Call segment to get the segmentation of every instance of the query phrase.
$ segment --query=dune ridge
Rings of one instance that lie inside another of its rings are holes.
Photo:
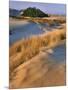
[[[52,48],[53,48],[63,43],[65,43],[66,37],[66,30],[65,25],[64,23],[64,28],[62,28],[56,29],[50,32],[45,33],[37,36],[33,36],[25,39],[19,40],[21,41],[15,42],[11,47],[10,45],[9,54],[10,52],[9,57],[10,61],[9,62],[10,76],[9,74],[10,78],[10,81],[9,88],[14,88],[12,89],[16,88],[35,87],[49,86],[60,85],[65,85],[65,65],[64,63],[59,65],[56,65],[55,62],[50,61],[48,55],[48,53],[53,53]],[[58,73],[58,77],[57,75],[56,73]]]
[[[65,71],[66,73],[65,68],[65,61],[64,59],[64,63],[55,64],[57,63],[53,60],[51,58],[49,55],[49,54],[53,54],[53,50],[52,49],[56,47],[65,43],[66,41],[66,27],[65,22],[66,22],[64,18],[62,16],[61,19],[56,17],[57,18],[52,17],[48,18],[43,18],[42,20],[40,19],[29,19],[23,21],[22,20],[18,22],[17,20],[17,22],[12,20],[11,21],[10,23],[16,24],[15,25],[24,23],[24,21],[25,21],[25,24],[28,24],[30,20],[31,21],[32,21],[36,23],[39,22],[37,23],[41,22],[40,23],[46,22],[50,25],[54,22],[58,22],[62,25],[57,27],[59,28],[49,31],[46,33],[40,34],[36,36],[32,36],[28,38],[20,40],[16,42],[9,47],[9,72],[10,70],[9,75],[9,88],[12,90],[18,88],[16,89],[21,88],[27,88],[36,87],[53,86],[57,86],[64,85],[66,84],[65,80],[66,78]]]
[[[53,85],[58,86],[59,84],[59,86],[61,85],[65,85],[65,66],[64,64],[56,65],[57,64],[53,62],[48,60],[48,58],[47,53],[41,53],[43,54],[39,54],[30,60],[20,65],[18,65],[20,66],[16,68],[11,74],[11,78],[10,82],[11,80],[10,87],[11,88],[15,89],[18,88],[16,89],[21,88],[25,88],[38,87],[51,86],[55,86]]]
[[[49,48],[53,47],[57,45],[61,42],[65,40],[65,35],[66,37],[65,32],[65,30],[63,29],[60,30],[57,30],[50,32],[47,33],[42,35],[36,36],[31,37],[26,39],[27,40],[22,40],[18,42],[17,42],[13,45],[10,47],[10,63],[9,61],[10,65],[10,70],[12,70],[18,66],[22,63],[23,63],[28,60],[30,59],[41,51],[44,50],[45,47],[45,50]]]

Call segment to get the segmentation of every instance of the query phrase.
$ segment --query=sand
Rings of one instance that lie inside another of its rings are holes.
[[[53,86],[58,86],[58,85],[60,86],[65,85],[65,65],[64,63],[58,64],[57,64],[53,61],[50,60],[47,53],[42,53],[44,52],[40,53],[36,56],[32,58],[32,59],[28,61],[23,64],[22,64],[13,71],[10,77],[11,77],[10,84],[10,88],[26,88],[30,87],[28,88],[33,87],[38,87]]]
[[[29,21],[27,20],[21,20],[17,19],[9,18],[9,25],[13,26],[20,25],[24,25],[29,24]]]
[[[55,86],[59,86],[66,85],[66,68],[65,61],[60,63],[56,63],[54,59],[53,61],[50,56],[51,53],[53,56],[54,51],[53,53],[52,47],[54,47],[55,49],[56,45],[58,45],[64,43],[65,43],[65,31],[66,33],[65,28],[66,30],[65,25],[66,24],[63,24],[63,28],[61,28],[57,30],[50,32],[49,31],[46,35],[45,33],[42,35],[38,37],[40,37],[44,39],[44,40],[46,39],[48,42],[48,37],[47,39],[45,38],[43,37],[50,36],[50,38],[47,48],[46,46],[41,48],[41,45],[38,52],[38,53],[33,56],[30,59],[29,57],[27,58],[28,55],[32,55],[32,53],[28,47],[28,43],[30,45],[34,45],[31,47],[35,46],[40,45],[40,42],[38,42],[39,40],[41,38],[37,38],[36,40],[36,37],[32,40],[35,41],[31,44],[30,44],[31,42],[28,38],[27,43],[25,39],[25,44],[22,43],[24,42],[21,40],[17,42],[13,45],[10,48],[10,57],[9,55],[10,60],[10,64],[9,65],[11,69],[12,67],[12,70],[10,70],[10,78],[9,83],[10,81],[9,86],[10,90],[13,90],[17,88],[17,89],[20,88],[27,88],[42,87]],[[23,49],[23,45],[24,45],[26,44],[26,46],[28,50],[24,57],[24,62],[19,63],[21,62],[19,61],[22,61],[22,56],[26,49]],[[13,21],[15,25],[23,23],[26,24],[30,23],[27,21]],[[17,50],[19,51],[17,52],[16,50],[21,44],[22,48]],[[35,49],[36,51],[36,47],[33,50]],[[12,23],[11,21],[10,23]],[[38,39],[38,41],[37,40]]]

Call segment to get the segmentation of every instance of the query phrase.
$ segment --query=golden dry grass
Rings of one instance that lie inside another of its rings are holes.
[[[65,17],[59,17],[61,16],[57,17],[53,17],[43,18],[32,18],[31,21],[36,22],[42,23],[46,23],[51,24],[55,22],[56,24],[56,22],[61,24],[66,22]]]
[[[62,19],[58,18],[60,19],[53,19],[53,17],[49,18],[51,19],[47,18],[49,19],[44,18],[46,19],[33,19],[34,22],[48,22],[50,26],[54,22],[63,23],[63,27],[58,29],[56,29],[53,31],[42,34],[37,36],[33,36],[29,38],[23,39],[17,42],[15,42],[11,47],[10,45],[9,52],[9,59],[10,59],[9,64],[10,70],[9,68],[10,72],[9,79],[10,77],[9,82],[9,88],[12,88],[9,90],[14,90],[14,88],[17,89],[15,88],[19,89],[18,88],[36,87],[53,86],[61,85],[65,85],[65,64],[63,63],[59,64],[59,65],[52,61],[51,60],[51,59],[48,54],[47,51],[52,53],[52,51],[50,51],[51,48],[63,43],[64,41],[65,43],[66,37],[66,28],[64,23],[66,22],[64,18],[62,16]],[[44,50],[45,52],[45,53],[43,52]]]
[[[25,39],[27,40],[23,39],[25,40],[20,40],[20,41],[15,43],[15,44],[10,47],[10,63],[9,61],[10,65],[9,64],[10,68],[10,72],[11,71],[15,68],[17,67],[24,62],[30,59],[36,55],[41,51],[39,50],[43,50],[41,49],[45,47],[46,49],[52,47],[53,47],[58,44],[62,41],[65,40],[66,36],[65,38],[66,34],[65,36],[65,30],[63,29],[60,30],[56,30],[51,32],[49,32],[46,34],[41,35],[37,36],[35,36]]]
[[[32,87],[39,87],[50,86],[65,85],[65,66],[64,64],[60,64],[58,65],[50,60],[48,60],[49,56],[48,58],[47,53],[40,53],[28,61],[20,65],[15,69],[13,71],[10,76],[11,77],[10,80],[10,88],[14,88],[12,89],[17,88],[17,89],[19,88],[23,88],[27,87],[25,88]]]

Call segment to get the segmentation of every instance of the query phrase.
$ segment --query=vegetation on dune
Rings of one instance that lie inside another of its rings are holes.
[[[62,24],[64,24],[63,27],[49,32],[36,36],[32,36],[28,38],[20,40],[19,41],[14,43],[14,44],[10,46],[9,51],[9,60],[10,58],[9,63],[10,72],[9,74],[10,78],[9,76],[10,80],[10,84],[9,87],[12,88],[21,88],[25,87],[30,86],[34,87],[34,85],[37,86],[47,86],[54,85],[52,86],[57,85],[64,85],[65,83],[65,66],[61,65],[57,65],[50,61],[49,61],[47,57],[50,52],[51,55],[50,51],[48,50],[51,50],[58,45],[59,45],[65,42],[66,36],[66,32],[65,30],[66,28],[64,23],[67,21],[64,19],[52,19],[54,20],[47,18],[38,18],[41,17],[48,17],[48,14],[46,14],[40,10],[35,8],[28,8],[24,10],[23,11],[23,12],[20,17],[12,15],[14,16],[12,16],[15,20],[18,19],[29,19],[27,20],[40,23],[44,23],[44,22],[48,24],[48,27],[54,26],[57,25],[55,26]],[[11,35],[14,33],[11,31],[8,33]],[[49,56],[50,60],[52,59]],[[55,74],[58,73],[58,75]],[[53,77],[56,76],[56,78]],[[44,53],[42,53],[43,51]],[[44,56],[42,55],[44,54]],[[53,53],[52,51],[51,52]]]
[[[36,7],[32,8],[30,7],[26,9],[23,11],[23,12],[22,16],[33,17],[48,17],[48,14],[46,14],[39,9],[34,8]]]
[[[65,36],[65,30],[63,29],[61,30],[56,30],[48,33],[41,36],[35,36],[25,39],[27,40],[22,40],[16,43],[10,47],[10,70],[12,70],[24,62],[30,59],[36,55],[41,51],[39,50],[43,50],[41,49],[45,47],[46,49],[50,47],[52,47],[58,44],[63,40],[65,40],[66,36],[65,38],[66,34]]]

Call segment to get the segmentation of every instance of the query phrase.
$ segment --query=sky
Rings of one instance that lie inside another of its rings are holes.
[[[14,1],[10,0],[9,5],[10,8],[19,10],[28,8],[29,7],[34,7],[38,8],[44,12],[46,13],[53,14],[61,14],[59,15],[63,14],[61,15],[66,15],[66,5],[65,4],[61,4],[51,3],[42,3],[36,2],[32,2],[18,1]]]

